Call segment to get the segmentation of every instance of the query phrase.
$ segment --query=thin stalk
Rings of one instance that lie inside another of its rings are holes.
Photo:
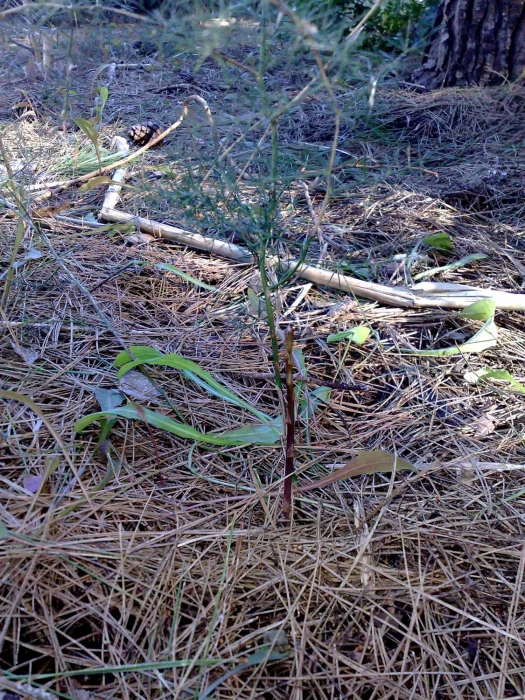
[[[25,229],[23,215],[25,212],[21,196],[17,188],[8,155],[1,137],[0,138],[0,154],[5,166],[8,177],[8,188],[12,194],[19,209],[19,215],[15,239],[11,253],[7,275],[1,301],[1,306],[5,308],[8,299],[14,276],[16,258],[21,245]]]
[[[277,209],[278,197],[277,192],[278,170],[278,144],[277,121],[272,119],[270,123],[272,139],[271,178],[271,186],[269,200],[268,214],[266,218],[264,237],[259,248],[258,261],[268,323],[270,332],[275,381],[282,413],[285,414],[285,409],[279,361],[279,349],[275,316],[266,266],[266,254]],[[264,82],[262,78],[264,74],[264,65],[261,58],[259,69],[259,78],[258,83],[263,103],[266,99]],[[266,29],[263,22],[262,38],[261,45],[264,45],[266,38]]]
[[[291,325],[285,331],[284,351],[286,382],[286,414],[285,418],[286,436],[285,470],[284,487],[283,512],[287,519],[291,519],[292,505],[292,482],[294,470],[295,417],[294,394],[294,361],[293,357],[294,335],[294,330]]]
[[[17,225],[17,230],[13,247],[11,253],[8,270],[2,295],[1,305],[4,309],[6,306],[13,280],[15,271],[15,264],[17,256],[23,237],[25,229],[23,218],[19,217]]]
[[[340,129],[341,117],[341,112],[338,106],[337,99],[330,81],[327,74],[323,61],[318,51],[314,49],[313,53],[323,84],[326,88],[329,94],[334,107],[335,122],[334,131],[328,165],[326,173],[326,192],[319,212],[316,217],[313,235],[319,235],[321,224],[331,199],[332,191],[332,174],[335,163]]]
[[[269,283],[265,262],[266,245],[265,243],[259,256],[259,270],[261,277],[261,284],[265,303],[265,307],[271,340],[272,352],[272,358],[274,369],[275,381],[281,403],[283,402],[282,395],[282,391],[283,387],[281,377],[279,362],[279,351],[277,333]]]

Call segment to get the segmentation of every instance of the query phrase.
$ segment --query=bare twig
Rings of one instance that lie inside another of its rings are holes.
[[[365,281],[325,269],[306,264],[293,259],[286,260],[271,256],[267,256],[266,260],[268,264],[277,266],[313,283],[348,292],[392,306],[408,308],[445,308],[462,309],[478,300],[491,299],[496,303],[497,308],[511,310],[525,310],[525,295],[490,289],[483,289],[466,285],[442,283],[420,283],[410,288],[402,286],[389,286]],[[190,232],[170,225],[162,224],[113,209],[105,209],[100,212],[100,216],[107,221],[120,222],[132,222],[143,231],[230,259],[245,263],[253,263],[254,259],[251,253],[242,247],[217,239]]]
[[[294,361],[293,357],[294,337],[294,330],[291,325],[285,330],[284,347],[284,357],[286,381],[286,413],[285,417],[286,435],[285,470],[284,488],[283,511],[286,518],[290,520],[292,512],[292,482],[294,471],[295,416],[294,387]]]

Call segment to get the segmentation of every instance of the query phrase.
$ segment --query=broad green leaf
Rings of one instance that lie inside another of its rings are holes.
[[[122,405],[127,400],[123,393],[116,389],[95,388],[94,392],[102,411],[107,411]],[[104,419],[100,421],[100,433],[97,444],[98,449],[102,449],[103,444],[107,439],[110,433],[117,421],[117,418]],[[114,471],[110,458],[106,455],[108,465],[108,470]],[[102,450],[106,453],[109,448]]]
[[[309,393],[308,400],[306,397],[301,400],[300,416],[304,419],[313,417],[314,413],[321,404],[325,404],[329,401],[331,393],[331,388],[324,386],[322,386]]]
[[[130,356],[126,353],[120,353],[117,357],[114,364],[120,367],[118,374],[119,379],[127,372],[143,363],[152,366],[166,366],[183,371],[187,377],[194,380],[196,376],[204,381],[200,385],[214,395],[247,410],[264,422],[270,422],[270,418],[220,383],[207,371],[194,362],[174,353],[163,355],[157,351],[143,346],[131,346],[130,350],[137,359],[126,364],[122,362],[123,358]]]
[[[1,520],[0,522],[0,540],[4,539],[8,539],[10,535],[9,531],[6,526]]]
[[[488,257],[486,254],[480,253],[475,253],[464,257],[457,261],[441,266],[426,270],[417,274],[412,277],[414,281],[415,281],[443,272],[453,271],[464,267],[470,263],[475,261],[484,259]]]
[[[110,410],[122,405],[126,399],[123,393],[117,389],[107,389],[99,387],[94,389],[94,392],[102,411]]]
[[[267,317],[265,305],[263,300],[249,287],[247,291],[248,301],[248,305],[250,314],[255,317],[259,318],[263,320]]]
[[[355,458],[341,468],[313,483],[302,486],[295,490],[301,493],[317,488],[323,488],[333,483],[364,474],[370,474],[379,472],[386,473],[396,471],[410,470],[414,471],[416,468],[407,461],[397,456],[381,450],[363,451]]]
[[[216,287],[205,283],[183,272],[173,265],[166,263],[157,263],[153,266],[161,270],[166,270],[172,272],[180,277],[193,284],[207,290],[211,291],[215,291]]]
[[[212,395],[222,399],[228,402],[250,411],[254,415],[265,423],[271,422],[272,420],[268,415],[256,409],[245,401],[228,390],[226,390],[229,393],[225,393],[225,388],[220,385],[218,389],[216,384],[211,384],[205,381],[193,373],[188,371],[183,371],[184,375]]]
[[[477,333],[465,343],[459,346],[446,348],[435,350],[422,350],[418,351],[406,349],[401,350],[404,353],[418,356],[435,357],[443,357],[471,353],[480,353],[496,345],[498,336],[498,331],[493,318],[489,318]]]
[[[499,369],[492,370],[490,369],[482,369],[471,371],[465,373],[464,378],[468,383],[475,384],[480,380],[493,379],[510,382],[513,387],[520,393],[525,393],[525,386],[514,378],[507,370]]]
[[[98,176],[92,178],[79,187],[79,191],[89,191],[103,185],[111,184],[111,178],[107,176]]]
[[[485,373],[483,377],[484,378],[506,381],[510,382],[513,387],[521,393],[525,393],[525,386],[514,378],[507,370],[499,370],[490,370]]]
[[[112,418],[108,420],[106,419],[101,420],[101,425],[104,424],[100,433],[104,432],[104,427],[108,427],[105,437],[101,435],[97,444],[99,451],[106,459],[106,474],[102,479],[90,492],[96,492],[101,490],[107,486],[115,477],[119,475],[121,465],[119,460],[114,458],[112,454],[117,452],[110,441],[106,439],[107,435],[109,431],[117,421],[117,418]]]
[[[491,299],[484,299],[473,303],[466,307],[460,312],[460,316],[474,320],[486,321],[494,316],[496,308],[495,302]]]
[[[423,242],[430,247],[436,250],[447,252],[452,251],[453,245],[451,237],[447,233],[442,232],[424,237]]]
[[[228,446],[252,444],[273,444],[280,439],[281,432],[278,428],[268,424],[263,426],[249,426],[236,430],[219,434],[211,433],[202,433],[191,427],[175,421],[164,415],[142,407],[140,412],[130,404],[110,410],[90,414],[78,420],[75,424],[75,430],[79,433],[94,422],[115,416],[128,419],[145,421],[152,426],[183,438],[211,444]],[[273,438],[270,442],[270,434]]]
[[[340,332],[338,333],[329,335],[327,338],[327,342],[338,342],[344,340],[348,340],[358,345],[363,345],[370,335],[371,331],[367,326],[360,326]]]
[[[493,317],[490,317],[476,334],[465,343],[459,346],[458,350],[463,354],[472,352],[479,353],[491,348],[497,344],[498,334],[498,330]]]
[[[293,348],[293,355],[300,369],[305,377],[307,373],[305,360],[303,352],[300,348]]]
[[[150,425],[159,428],[183,438],[201,441],[204,436],[196,430],[190,426],[176,422],[164,415],[155,412],[148,409],[142,408],[140,412],[130,404],[109,410],[90,414],[76,421],[75,426],[75,430],[80,433],[88,426],[94,422],[114,416],[124,418],[138,420],[145,420]]]
[[[75,118],[74,121],[81,131],[83,131],[86,135],[92,142],[94,144],[98,142],[98,134],[95,128],[92,123],[85,119],[81,118]]]
[[[163,357],[163,353],[155,349],[148,346],[131,346],[129,350],[133,353],[133,357],[125,350],[120,352],[115,359],[113,365],[117,368],[136,361],[144,362],[151,359]]]
[[[254,444],[269,445],[274,444],[280,439],[283,434],[282,423],[282,418],[272,420],[272,424],[254,425],[248,425],[241,428],[229,431],[226,433],[220,433],[217,437],[226,437],[235,444]],[[215,433],[211,433],[207,436],[215,435]]]
[[[108,99],[109,94],[109,90],[107,86],[99,86],[97,89],[100,97],[101,103],[101,109],[103,109]]]

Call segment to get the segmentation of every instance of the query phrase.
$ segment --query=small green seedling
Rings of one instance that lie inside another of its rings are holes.
[[[74,119],[74,121],[82,132],[86,135],[93,144],[96,152],[99,168],[101,171],[102,166],[100,149],[99,145],[98,134],[94,125],[89,121],[85,119],[79,117]]]
[[[423,241],[426,245],[435,250],[448,253],[452,251],[453,247],[453,243],[450,235],[443,232],[438,233],[430,235],[424,238]]]
[[[330,334],[327,338],[327,342],[339,342],[345,340],[347,340],[358,345],[363,345],[369,337],[371,332],[367,326],[359,326],[334,334]]]

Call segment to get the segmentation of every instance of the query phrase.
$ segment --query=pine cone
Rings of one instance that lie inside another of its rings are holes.
[[[128,132],[128,138],[137,146],[143,146],[153,139],[160,135],[165,130],[162,126],[152,121],[148,121],[144,123],[132,126]],[[161,145],[162,141],[155,145]]]

